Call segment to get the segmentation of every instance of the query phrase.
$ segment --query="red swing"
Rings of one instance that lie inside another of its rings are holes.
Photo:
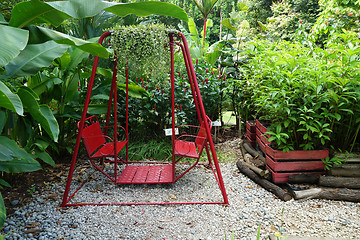
[[[136,162],[128,160],[128,118],[129,114],[128,103],[128,87],[129,83],[128,70],[126,68],[126,120],[125,127],[118,126],[117,120],[117,83],[116,70],[117,60],[114,65],[113,75],[105,126],[103,131],[96,116],[86,117],[96,72],[99,57],[95,57],[91,76],[88,85],[88,89],[81,119],[78,123],[78,135],[76,141],[62,203],[62,207],[78,205],[159,205],[182,204],[229,204],[228,200],[210,131],[212,126],[211,120],[206,116],[195,73],[186,40],[182,33],[173,30],[168,32],[170,40],[171,68],[171,78],[172,132],[172,145],[173,151],[172,162],[166,164],[157,162]],[[147,184],[174,183],[199,163],[200,157],[205,147],[208,158],[208,164],[212,170],[219,186],[223,197],[223,201],[217,202],[157,202],[153,203],[145,202],[95,203],[70,203],[70,201],[85,183],[84,182],[69,196],[74,171],[81,140],[83,141],[91,163],[95,168],[104,174],[112,181],[116,184]],[[197,136],[192,136],[186,134],[176,138],[175,133],[175,102],[174,53],[174,44],[179,45],[182,51],[190,85],[195,104],[200,125]],[[175,166],[178,161],[185,157],[197,159],[185,171],[178,176],[175,173]],[[99,158],[101,162],[106,161],[114,165],[114,176],[111,176],[102,169],[92,160]],[[111,36],[111,32],[106,32],[99,38],[99,43],[102,44],[105,38]],[[124,131],[124,138],[119,141],[118,134],[118,127]],[[125,159],[120,158],[118,154],[125,147],[126,155]],[[119,175],[118,173],[118,166],[119,162],[126,165]],[[112,125],[109,125],[112,106],[113,102],[113,114],[114,120]],[[109,129],[113,130],[112,137],[108,136]],[[194,138],[194,141],[189,141],[190,136]]]

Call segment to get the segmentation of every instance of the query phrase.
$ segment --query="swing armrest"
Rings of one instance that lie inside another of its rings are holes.
[[[195,136],[196,135],[183,134],[176,138],[177,141],[186,141],[188,137],[189,138],[193,138],[195,139],[198,138],[203,139],[207,140],[206,139],[205,137]],[[181,139],[184,138],[186,139]]]
[[[100,127],[104,129],[108,128],[112,128],[115,126],[113,125],[109,125],[111,126],[106,126]],[[120,125],[119,125],[116,127],[123,129],[121,130],[126,131],[124,127]]]
[[[196,136],[194,135],[188,134],[186,130],[187,129],[185,129],[181,131],[180,132],[180,128],[187,128],[200,129],[200,127],[199,126],[189,125],[178,125],[180,126],[175,127],[179,129],[180,135],[180,136],[175,139],[180,140],[181,137],[195,137],[196,139]]]
[[[110,129],[114,127],[115,126],[111,125],[109,126],[104,126],[100,128],[104,129],[108,129],[106,128]],[[125,128],[119,125],[118,128],[122,129],[125,134],[126,132]],[[113,139],[106,135],[103,136],[110,138],[111,140],[112,142],[113,140]],[[120,133],[118,130],[117,133],[118,137],[120,134]]]

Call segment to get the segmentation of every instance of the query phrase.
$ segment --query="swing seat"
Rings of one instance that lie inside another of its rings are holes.
[[[126,145],[127,141],[115,141],[110,137],[104,134],[101,127],[99,122],[96,116],[92,116],[85,119],[85,124],[82,133],[82,140],[87,151],[89,158],[92,159],[107,157],[113,157],[118,154],[125,145]],[[80,122],[78,122],[78,130],[79,128]],[[116,143],[116,153],[114,152],[115,148]],[[114,127],[112,126],[108,126],[107,128]],[[123,129],[124,131],[123,127],[119,126]]]
[[[197,136],[192,135],[184,134],[178,137],[175,141],[175,145],[174,152],[175,156],[186,157],[197,159],[199,159],[203,150],[204,147],[207,141],[207,136],[204,121],[203,121],[200,126]],[[187,139],[188,138],[195,138],[195,142],[191,141],[182,140],[183,138]],[[210,121],[209,120],[209,125],[211,131],[212,126],[212,122]],[[196,126],[191,126],[194,127]]]

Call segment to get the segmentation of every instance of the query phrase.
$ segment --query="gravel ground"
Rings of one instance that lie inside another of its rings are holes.
[[[283,202],[238,172],[234,161],[233,163],[221,163],[221,170],[230,202],[230,206],[212,205],[135,206],[84,206],[61,209],[60,205],[66,177],[60,182],[52,182],[47,184],[47,188],[35,193],[32,201],[18,209],[7,218],[2,234],[9,233],[6,239],[154,239],[231,239],[232,235],[236,239],[254,239],[259,225],[261,225],[261,239],[277,230],[291,235],[327,237],[350,239],[360,239],[360,203],[322,200],[311,200]],[[141,201],[145,202],[158,201],[222,201],[222,196],[211,171],[200,165],[192,170],[176,183],[163,186],[157,185],[115,186],[98,173],[94,174],[92,180],[85,185],[72,201],[74,202],[90,201],[94,202]],[[89,174],[90,168],[78,168],[83,179]],[[77,175],[74,182],[80,185],[81,179]]]

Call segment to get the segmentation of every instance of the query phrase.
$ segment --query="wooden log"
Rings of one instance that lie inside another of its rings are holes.
[[[333,176],[352,177],[360,177],[360,164],[343,164],[341,165],[336,165],[331,168],[329,172],[329,175]]]
[[[327,176],[320,176],[319,181],[319,185],[324,186],[330,187],[347,188],[356,189],[360,189],[360,178],[343,177]]]
[[[243,162],[238,161],[236,164],[238,168],[243,174],[247,176],[255,182],[264,188],[268,191],[274,194],[282,200],[284,201],[288,201],[292,199],[291,195],[278,186],[272,183],[267,180],[260,177],[250,169],[243,164],[241,163]]]
[[[321,192],[323,190],[320,188],[310,188],[312,189],[308,189],[299,191],[293,191],[293,195],[294,199],[299,200],[297,199],[301,199],[313,197],[317,194]]]
[[[360,163],[360,154],[348,153],[339,153],[334,156],[337,157],[335,158],[346,159],[346,163]]]
[[[245,150],[255,158],[258,158],[265,166],[266,162],[266,159],[255,150],[248,141],[243,141],[243,146]]]
[[[298,174],[296,175],[289,175],[288,180],[289,183],[301,183],[316,184],[318,183],[320,175],[308,174]]]
[[[270,173],[270,171],[266,169],[266,170],[261,169],[251,164],[252,163],[245,160],[246,161],[241,163],[245,165],[245,166],[249,168],[257,174],[262,177],[269,180],[271,176]],[[247,158],[250,156],[246,156],[250,154],[245,154],[245,158]],[[250,157],[252,157],[251,154]]]
[[[360,202],[360,190],[349,189],[343,188],[312,188],[314,189],[310,189],[301,191],[294,191],[294,197],[295,199],[308,198],[315,198],[319,199],[336,200],[347,201],[356,202]]]

